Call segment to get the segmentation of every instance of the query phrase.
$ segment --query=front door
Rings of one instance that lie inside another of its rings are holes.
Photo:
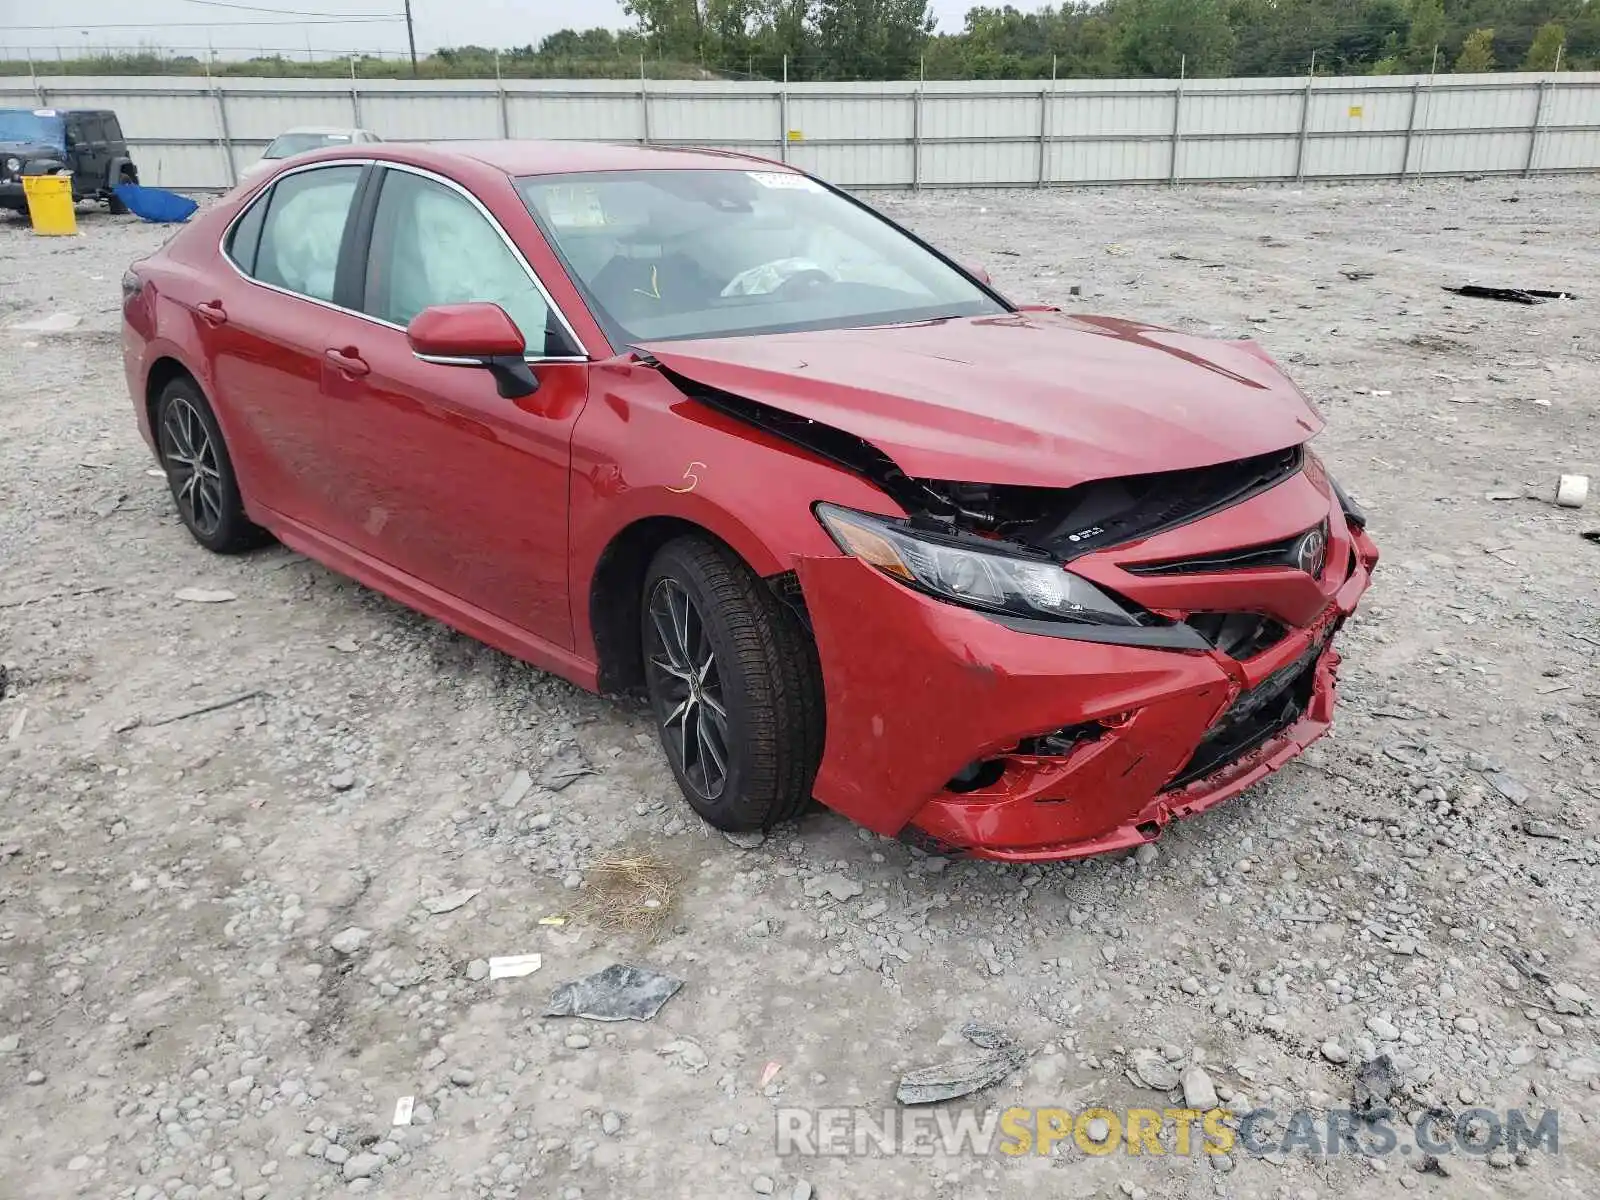
[[[572,628],[567,596],[567,503],[571,435],[587,394],[587,365],[581,362],[533,362],[540,388],[527,398],[504,400],[487,370],[419,361],[411,352],[404,328],[416,314],[431,305],[489,300],[499,304],[521,328],[532,360],[571,350],[556,333],[546,296],[490,217],[461,190],[430,177],[391,167],[385,171],[373,220],[362,307],[373,319],[347,342],[330,341],[325,383],[330,442],[340,454],[341,527],[354,530],[357,548],[430,585],[560,647],[572,647]]]

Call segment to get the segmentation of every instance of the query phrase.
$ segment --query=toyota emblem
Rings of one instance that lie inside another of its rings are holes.
[[[1314,577],[1320,576],[1324,565],[1327,545],[1326,533],[1320,527],[1309,531],[1301,537],[1295,549],[1295,563],[1299,569]]]

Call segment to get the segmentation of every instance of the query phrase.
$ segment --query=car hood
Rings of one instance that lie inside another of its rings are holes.
[[[45,143],[8,141],[0,140],[0,157],[16,157],[23,158],[47,155],[58,157],[64,153],[64,148]]]
[[[688,380],[843,430],[874,445],[914,478],[1065,488],[1094,479],[1205,466],[1286,448],[1309,439],[1323,424],[1302,393],[1254,343],[1201,338],[1126,320],[1042,312],[1017,312],[993,317],[945,319],[909,325],[640,344],[637,349]]]

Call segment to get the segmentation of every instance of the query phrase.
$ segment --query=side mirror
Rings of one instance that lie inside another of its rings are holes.
[[[986,286],[992,286],[992,280],[988,272],[983,266],[973,263],[964,263],[962,264],[968,273],[977,279]]]
[[[497,304],[485,302],[432,306],[413,317],[406,334],[414,355],[421,360],[445,365],[487,368],[495,378],[500,397],[512,400],[533,394],[540,386],[525,359],[525,338],[507,313]]]

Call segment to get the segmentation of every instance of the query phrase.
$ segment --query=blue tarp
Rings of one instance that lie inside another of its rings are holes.
[[[147,222],[158,223],[183,223],[196,211],[199,205],[193,199],[162,189],[122,183],[114,189],[117,197],[129,210]]]

